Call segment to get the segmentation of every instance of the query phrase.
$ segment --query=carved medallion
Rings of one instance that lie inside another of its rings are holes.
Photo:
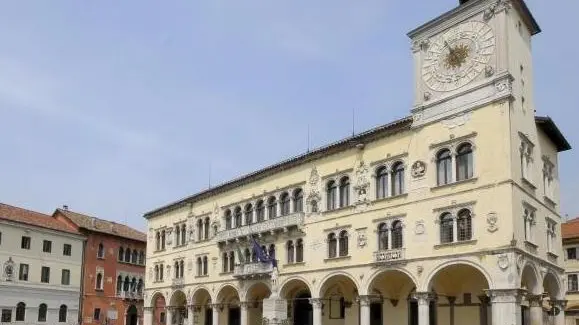
[[[360,249],[364,248],[367,244],[367,237],[365,231],[366,230],[358,230],[357,239],[358,246]]]
[[[497,264],[501,270],[506,271],[504,270],[508,269],[510,262],[507,254],[499,254],[498,257]]]
[[[487,216],[487,230],[492,233],[496,232],[498,229],[497,223],[498,221],[498,217],[496,212],[490,212]]]
[[[415,229],[415,234],[417,235],[421,235],[425,233],[425,224],[423,220],[420,220],[416,222]]]
[[[411,167],[411,171],[413,178],[417,178],[422,177],[425,175],[427,166],[425,165],[427,164],[422,161],[415,161]]]
[[[14,281],[14,267],[15,263],[13,261],[11,257],[9,257],[9,260],[4,263],[4,267],[3,269],[4,273],[4,277],[5,281]]]

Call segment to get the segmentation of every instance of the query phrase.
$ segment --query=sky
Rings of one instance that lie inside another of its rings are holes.
[[[390,0],[275,0],[169,0],[30,1],[8,0],[0,2],[0,201],[47,213],[65,204],[76,211],[146,229],[143,213],[207,188],[210,177],[213,185],[307,151],[309,124],[310,146],[315,148],[351,135],[352,129],[352,110],[356,110],[354,131],[358,132],[409,115],[413,96],[412,60],[407,32],[457,5],[459,0],[414,1]],[[573,146],[579,146],[577,87],[579,43],[574,39],[579,28],[579,0],[530,0],[526,1],[544,31],[533,39],[536,114],[551,116]],[[579,216],[577,158],[576,151],[561,154],[562,215]]]

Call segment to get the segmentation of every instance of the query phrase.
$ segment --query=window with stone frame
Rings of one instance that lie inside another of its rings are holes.
[[[350,202],[350,179],[347,177],[343,177],[340,179],[339,188],[339,205],[340,207],[344,207],[349,206]]]
[[[228,254],[229,253],[226,252],[222,253],[222,272],[225,273],[229,272],[229,259]]]
[[[519,133],[520,137],[520,145],[519,149],[521,170],[522,179],[532,184],[533,182],[532,177],[533,167],[533,163],[534,145],[527,136],[526,137],[523,133]]]
[[[527,242],[533,243],[534,241],[534,234],[536,222],[536,210],[530,206],[526,205],[528,206],[525,206],[523,211],[524,227],[524,240]]]
[[[286,192],[285,192],[280,195],[280,208],[281,216],[285,216],[290,214],[290,206],[291,202],[289,194]]]
[[[300,213],[298,212],[303,212],[303,190],[300,188],[298,188],[294,190],[293,194],[293,198],[294,212]]]
[[[467,209],[461,209],[458,213],[456,220],[457,224],[457,241],[468,241],[472,239],[472,218],[471,211]]]
[[[454,226],[453,224],[454,222],[452,214],[447,212],[447,213],[442,214],[440,217],[440,242],[443,244],[448,243],[452,243],[454,240]]]
[[[456,181],[462,181],[467,180],[473,178],[474,174],[473,167],[473,151],[471,143],[464,143],[459,145],[456,153],[456,176],[457,174]]]
[[[379,199],[386,198],[388,195],[388,171],[386,166],[380,166],[376,171],[376,198]]]
[[[293,264],[295,261],[295,248],[294,244],[292,240],[289,240],[286,244],[287,259],[287,263],[289,264]]]
[[[399,249],[403,247],[403,225],[401,221],[397,220],[392,223],[391,230],[392,249]]]
[[[338,254],[341,258],[342,257],[348,256],[349,252],[348,233],[346,230],[344,230],[340,232],[339,237],[339,249]]]
[[[204,239],[203,232],[203,221],[202,219],[198,219],[197,222],[197,239],[198,241],[202,241]]]
[[[208,275],[208,258],[209,257],[205,256],[203,258],[203,274],[204,276]]]
[[[210,218],[208,217],[206,217],[204,221],[204,237],[202,237],[206,240],[208,240],[210,237],[209,232],[210,234]]]
[[[267,201],[268,219],[275,219],[277,216],[277,208],[276,199],[274,196],[270,196]]]
[[[242,226],[242,218],[243,220],[242,214],[242,210],[239,206],[235,208],[234,213],[234,222],[233,226],[234,228],[238,228]]]
[[[335,181],[332,180],[327,183],[326,188],[326,200],[327,210],[333,210],[337,208],[336,200],[337,192],[337,186]]]
[[[244,209],[245,226],[246,225],[251,225],[253,222],[253,208],[252,204],[247,204]]]
[[[304,261],[304,248],[303,239],[298,239],[296,242],[296,248],[295,246],[296,252],[296,257],[295,259],[296,263],[300,263]]]
[[[17,322],[21,322],[25,321],[26,313],[26,304],[22,302],[20,302],[17,304],[16,311],[16,315],[15,319]]]
[[[265,219],[265,206],[263,200],[259,200],[256,204],[256,216],[257,222],[263,222]]]
[[[556,234],[557,223],[553,220],[548,218],[546,219],[547,231],[547,252],[553,254],[555,254],[557,241]]]
[[[555,194],[555,166],[548,157],[543,157],[543,178],[544,196],[553,202]]]
[[[451,151],[448,149],[443,149],[438,152],[436,159],[437,169],[437,185],[444,185],[452,183],[452,160]]]
[[[229,209],[225,211],[225,217],[224,215],[225,223],[225,229],[227,230],[232,229],[233,225],[232,215],[230,210]]]
[[[569,274],[568,277],[568,287],[567,291],[570,292],[575,292],[579,291],[579,286],[578,275],[576,274]]]
[[[203,274],[203,261],[201,257],[198,257],[197,260],[197,276],[202,276]]]
[[[566,249],[567,255],[567,260],[576,260],[577,258],[577,251],[576,247],[571,247],[573,248],[568,248]]]
[[[395,163],[392,167],[391,178],[392,192],[392,196],[396,196],[401,195],[405,192],[404,185],[404,179],[405,171],[404,164],[400,161]]]
[[[335,234],[334,233],[330,233],[327,238],[328,246],[328,258],[333,258],[337,257],[337,239]]]
[[[378,245],[379,250],[388,250],[389,248],[389,231],[388,224],[384,223],[381,223],[378,227]]]

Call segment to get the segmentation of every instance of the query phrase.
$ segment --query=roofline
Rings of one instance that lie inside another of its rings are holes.
[[[558,152],[563,152],[572,149],[571,145],[569,143],[557,126],[551,118],[547,116],[545,117],[540,116],[536,116],[535,119],[536,124],[542,129],[557,148]]]
[[[464,4],[458,6],[435,18],[434,18],[418,27],[407,33],[408,38],[412,38],[423,31],[437,24],[438,22],[447,20],[468,8],[478,5],[479,2],[485,0],[477,0],[473,1],[470,1]],[[536,20],[532,14],[524,0],[514,0],[510,2],[515,5],[518,10],[522,12],[523,19],[530,31],[531,35],[536,35],[542,31]]]
[[[384,125],[379,126],[361,133],[338,141],[319,148],[307,153],[299,155],[231,180],[215,187],[204,190],[195,194],[173,202],[148,212],[144,214],[143,218],[148,219],[173,210],[180,208],[189,203],[195,202],[219,193],[222,193],[243,184],[265,178],[273,174],[319,158],[330,153],[343,151],[348,149],[361,142],[366,142],[376,137],[387,136],[391,134],[396,133],[410,127],[413,120],[411,115]]]
[[[133,241],[147,244],[147,240],[141,240],[130,237],[120,235],[116,234],[110,234],[112,233],[97,230],[89,229],[84,227],[80,227],[79,225],[79,229],[81,229],[84,231],[95,233],[97,233],[110,236],[120,238],[127,240],[131,240]]]
[[[20,225],[28,227],[34,227],[42,230],[53,231],[51,232],[61,233],[66,235],[78,237],[80,239],[86,239],[86,238],[82,233],[71,230],[63,230],[47,227],[32,223],[23,222],[0,216],[0,220],[2,220],[14,225]],[[46,216],[49,217],[50,219],[50,216]]]

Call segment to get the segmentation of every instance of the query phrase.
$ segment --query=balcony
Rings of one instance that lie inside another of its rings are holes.
[[[117,297],[123,299],[129,299],[142,300],[144,299],[143,292],[131,291],[119,291],[121,292],[117,292]]]
[[[243,226],[238,228],[220,231],[216,236],[216,241],[219,242],[233,241],[239,238],[246,237],[255,234],[270,232],[277,230],[284,229],[294,226],[297,226],[304,223],[304,213],[294,213],[289,215],[280,217],[249,225]]]
[[[377,263],[390,263],[404,261],[405,259],[405,249],[402,248],[400,249],[385,250],[379,251],[374,253],[374,262]]]
[[[269,277],[273,271],[273,267],[271,263],[264,263],[258,262],[256,263],[252,263],[237,265],[235,267],[233,276],[236,278],[245,279]]]

